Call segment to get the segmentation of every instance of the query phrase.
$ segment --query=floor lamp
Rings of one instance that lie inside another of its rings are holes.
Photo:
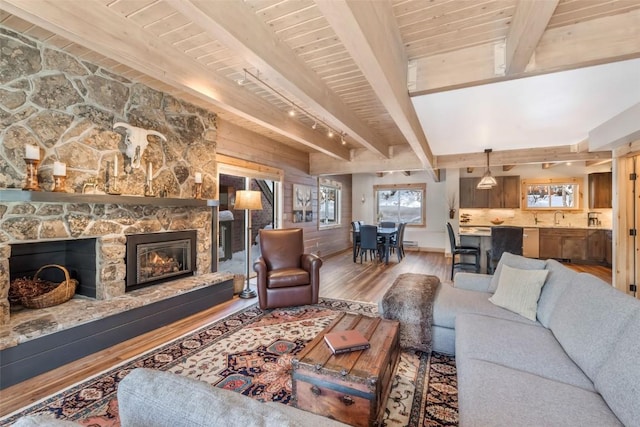
[[[261,191],[241,190],[237,190],[235,196],[235,202],[234,209],[239,210],[247,210],[247,219],[246,246],[246,282],[245,287],[239,295],[240,298],[253,298],[257,296],[257,294],[255,290],[250,289],[251,253],[251,246],[252,241],[251,236],[251,210],[262,210]]]

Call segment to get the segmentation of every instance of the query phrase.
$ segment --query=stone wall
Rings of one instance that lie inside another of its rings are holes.
[[[201,172],[203,176],[202,198],[217,199],[216,168],[215,160],[217,128],[215,114],[112,73],[100,67],[0,26],[0,185],[0,189],[23,188],[25,175],[25,144],[37,145],[42,153],[38,180],[45,191],[53,188],[52,171],[54,160],[67,163],[67,192],[81,193],[86,183],[95,183],[98,190],[105,190],[106,170],[116,156],[120,165],[120,191],[126,195],[143,195],[148,163],[152,164],[155,189],[165,189],[167,198],[192,198],[194,172]],[[97,237],[99,300],[124,294],[124,243],[126,234],[193,229],[198,231],[197,268],[199,274],[211,271],[211,209],[196,207],[163,207],[109,204],[4,202],[0,199],[0,324],[6,323],[9,315],[8,295],[10,246],[14,243]],[[125,152],[124,134],[112,130],[116,121],[158,131],[166,136],[167,142],[151,136],[139,168],[133,168]]]
[[[203,198],[216,198],[217,186],[215,182],[216,120],[215,114],[181,101],[171,96],[130,81],[101,68],[63,52],[26,38],[0,26],[0,139],[2,143],[0,154],[0,187],[22,188],[25,176],[24,147],[28,144],[39,146],[41,150],[39,181],[44,189],[52,189],[52,167],[54,160],[67,163],[67,184],[69,191],[81,192],[84,183],[94,180],[103,191],[108,162],[112,162],[117,155],[119,162],[123,194],[143,195],[147,163],[152,163],[155,188],[166,188],[168,197],[191,197],[194,172],[203,172]],[[153,135],[142,158],[141,168],[131,168],[129,159],[125,156],[124,129],[112,130],[114,122],[123,122],[144,128],[158,131],[167,137],[166,143]]]

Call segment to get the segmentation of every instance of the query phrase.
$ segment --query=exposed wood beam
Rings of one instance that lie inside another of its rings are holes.
[[[516,9],[512,19],[506,39],[506,74],[509,75],[522,73],[529,63],[555,9],[560,0],[551,0],[535,1],[532,0],[528,1],[521,1],[516,3]]]
[[[491,167],[497,166],[508,165],[578,161],[610,159],[612,156],[611,151],[583,152],[577,153],[573,151],[571,145],[562,146],[498,151],[491,152]],[[486,155],[483,153],[463,153],[451,155],[436,156],[436,166],[441,169],[451,168],[486,167]]]
[[[553,168],[554,167],[561,165],[563,163],[555,162],[546,162],[541,164],[541,168],[544,170]]]
[[[504,165],[502,166],[502,170],[505,172],[507,172],[511,170],[516,166],[512,164],[510,165]]]
[[[378,135],[374,134],[369,126],[356,116],[353,112],[324,82],[315,72],[306,65],[290,47],[280,41],[264,23],[243,1],[232,1],[221,3],[208,0],[165,0],[180,13],[198,25],[202,30],[234,51],[259,70],[261,75],[309,105],[334,126],[345,132],[358,143],[380,155],[387,156],[387,145]]]
[[[316,4],[340,39],[370,84],[380,100],[416,154],[423,168],[428,170],[432,177],[436,179],[433,169],[433,156],[407,91],[406,56],[402,39],[389,1],[385,0],[370,2],[351,0],[336,0],[332,1],[316,0]]]
[[[2,9],[34,24],[150,76],[209,103],[253,122],[336,159],[349,160],[349,152],[346,148],[331,142],[298,121],[288,119],[268,102],[240,88],[230,80],[193,61],[180,51],[163,43],[155,36],[134,25],[125,17],[97,2],[86,0],[79,2],[62,2],[51,0],[41,0],[37,2],[26,2],[18,0],[3,0]]]
[[[611,163],[612,159],[603,159],[601,160],[589,160],[585,162],[585,166],[589,167],[593,166],[597,166],[602,165],[607,163]]]
[[[376,175],[379,179],[380,178],[384,177],[385,173],[386,172],[377,172]]]
[[[479,85],[483,84],[572,69],[640,57],[640,10],[634,10],[627,13],[611,16],[547,30],[543,35],[535,51],[535,58],[523,72],[504,76],[494,75],[494,44],[486,44],[456,51],[412,60],[409,66],[415,79],[407,83],[412,96]]]
[[[337,160],[322,154],[312,153],[309,156],[309,170],[311,175],[329,175],[363,173],[372,173],[382,171],[410,171],[424,170],[419,160],[411,148],[408,145],[394,146],[394,157],[390,159],[382,159],[368,150],[362,149],[353,150],[354,154],[351,162]]]

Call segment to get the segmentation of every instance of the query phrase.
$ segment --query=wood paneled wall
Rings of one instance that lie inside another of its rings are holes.
[[[332,180],[342,183],[342,214],[340,227],[322,230],[318,230],[318,177],[309,174],[309,153],[303,152],[232,124],[223,120],[218,120],[217,153],[263,165],[278,168],[284,172],[283,191],[283,228],[301,227],[304,231],[306,251],[326,256],[340,251],[351,246],[350,235],[350,226],[352,210],[352,184],[351,175],[344,175],[332,176]],[[293,190],[294,183],[312,187],[313,222],[292,223]]]

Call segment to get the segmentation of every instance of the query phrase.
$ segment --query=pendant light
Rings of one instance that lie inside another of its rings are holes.
[[[491,174],[489,163],[489,156],[493,149],[484,149],[487,157],[487,168],[479,183],[477,185],[476,189],[491,189],[497,185],[497,181],[495,179]]]

